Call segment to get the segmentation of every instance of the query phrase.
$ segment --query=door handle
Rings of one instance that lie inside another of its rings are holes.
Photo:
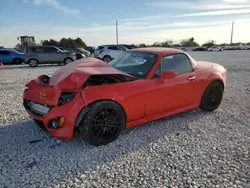
[[[186,80],[192,81],[196,79],[196,77],[195,76],[191,76]]]

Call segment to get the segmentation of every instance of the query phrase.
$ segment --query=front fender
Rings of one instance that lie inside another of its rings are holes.
[[[82,91],[81,94],[85,104],[87,106],[92,103],[97,101],[104,100],[110,100],[115,102],[119,104],[123,109],[125,113],[127,122],[142,118],[145,116],[145,106],[143,105],[144,106],[137,105],[136,100],[132,98],[128,98],[118,94],[117,92],[104,89],[102,89],[99,87],[89,87]]]

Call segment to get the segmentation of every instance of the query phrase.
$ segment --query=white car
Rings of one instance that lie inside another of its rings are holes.
[[[103,61],[108,63],[109,62],[113,59],[119,56],[123,53],[127,51],[128,49],[123,46],[119,45],[100,45],[102,46],[98,46],[96,50],[94,52],[94,57],[98,58],[103,60]]]
[[[207,51],[223,51],[223,48],[222,47],[218,47],[214,46],[209,48],[208,47]]]

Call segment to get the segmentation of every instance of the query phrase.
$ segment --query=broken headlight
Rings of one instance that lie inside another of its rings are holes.
[[[59,100],[59,105],[62,105],[69,102],[73,101],[74,98],[77,93],[73,92],[63,92],[60,97]]]

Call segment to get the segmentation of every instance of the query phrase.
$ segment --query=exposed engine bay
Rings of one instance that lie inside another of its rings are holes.
[[[137,80],[137,78],[131,77],[124,75],[92,75],[94,76],[90,76],[87,81],[86,81],[84,85],[85,87],[88,86],[94,86],[108,84],[113,84],[123,82],[128,82],[132,81]]]

